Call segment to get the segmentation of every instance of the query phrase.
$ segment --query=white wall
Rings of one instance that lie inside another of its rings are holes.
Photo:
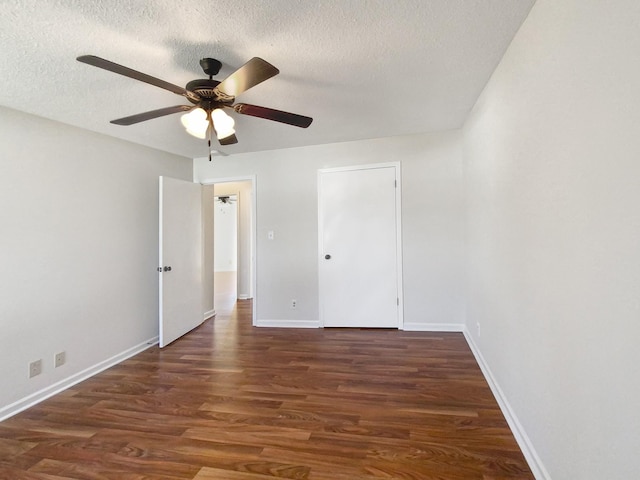
[[[0,419],[23,406],[26,396],[47,391],[57,382],[62,382],[133,350],[158,335],[157,249],[158,229],[158,174],[187,179],[191,178],[191,160],[164,153],[7,109],[0,108],[0,285],[0,379]],[[43,374],[28,380],[28,363],[38,359],[43,359]],[[54,353],[67,351],[67,364],[57,369],[53,368]]]
[[[323,168],[394,161],[402,162],[404,284],[405,326],[409,328],[460,328],[464,322],[463,294],[462,287],[464,252],[463,248],[464,206],[460,132],[448,132],[342,143],[230,156],[214,160],[198,159],[194,161],[195,181],[206,182],[210,179],[251,175],[257,175],[257,321],[318,321],[317,170]],[[288,306],[291,298],[297,299],[298,306],[295,311]],[[266,239],[269,230],[274,231],[274,241]]]
[[[476,105],[464,128],[468,205],[468,324],[472,337],[551,478],[553,479],[640,479],[640,416],[637,411],[640,391],[640,111],[640,2],[629,0],[606,2],[599,0],[538,0]],[[481,325],[481,337],[476,334],[476,321]]]

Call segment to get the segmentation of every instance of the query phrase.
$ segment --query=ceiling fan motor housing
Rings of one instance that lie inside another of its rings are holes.
[[[207,104],[231,105],[236,97],[226,96],[221,92],[214,89],[219,85],[219,81],[211,79],[199,79],[188,82],[185,88],[187,90],[195,93],[200,97],[201,101],[196,100],[188,97],[188,100],[195,104],[198,104],[203,107]]]

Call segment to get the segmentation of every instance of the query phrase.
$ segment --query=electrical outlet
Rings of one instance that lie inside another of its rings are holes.
[[[291,308],[294,309],[297,307],[297,300],[293,299],[291,301]]]
[[[31,378],[41,374],[42,372],[42,361],[41,359],[30,363],[29,366],[29,378]]]
[[[477,336],[480,337],[481,331],[480,327],[480,323],[478,322],[476,323],[477,331]]]
[[[55,368],[57,368],[65,364],[66,362],[66,352],[62,351],[64,352],[57,353],[54,358],[54,362]]]

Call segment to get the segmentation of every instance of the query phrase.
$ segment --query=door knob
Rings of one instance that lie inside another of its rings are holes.
[[[327,254],[326,254],[324,258],[328,260],[331,259],[331,255]]]
[[[173,270],[172,269],[172,267],[170,266],[165,266],[164,269],[165,272]]]

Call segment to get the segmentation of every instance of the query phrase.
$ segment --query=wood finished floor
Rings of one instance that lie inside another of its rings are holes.
[[[163,350],[152,348],[0,424],[0,479],[165,480],[260,480],[277,478],[325,480],[421,479],[426,480],[521,480],[534,479],[461,333],[427,333],[380,330],[325,329],[301,330],[251,328],[251,301],[239,301],[237,308],[229,309]]]

